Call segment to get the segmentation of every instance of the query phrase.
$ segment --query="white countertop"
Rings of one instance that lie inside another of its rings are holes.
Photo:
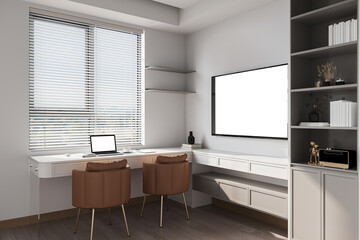
[[[288,166],[289,164],[289,158],[281,157],[265,156],[252,154],[231,152],[218,150],[204,149],[197,149],[193,150],[193,153],[204,154],[209,154],[214,155],[231,158],[241,159],[260,162]]]
[[[36,156],[32,156],[29,158],[39,163],[55,163],[72,162],[94,160],[108,160],[122,158],[120,159],[128,158],[146,156],[164,154],[170,154],[183,152],[187,152],[191,153],[193,151],[179,148],[157,148],[155,149],[148,149],[134,150],[130,153],[118,154],[110,155],[112,154],[106,155],[100,155],[92,157],[82,157],[86,154],[84,153],[65,154],[53,155]]]

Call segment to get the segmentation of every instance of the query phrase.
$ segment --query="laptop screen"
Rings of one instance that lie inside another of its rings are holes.
[[[108,153],[115,152],[117,151],[116,146],[116,140],[115,135],[92,135],[90,136],[91,152],[94,153]]]

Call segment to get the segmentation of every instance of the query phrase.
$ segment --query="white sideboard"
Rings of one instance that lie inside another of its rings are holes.
[[[193,189],[200,192],[219,199],[261,211],[284,219],[288,219],[288,188],[285,186],[281,186],[267,182],[264,182],[223,173],[213,172],[219,169],[231,170],[237,172],[257,175],[263,177],[269,177],[282,180],[287,181],[289,170],[289,163],[287,158],[281,158],[253,155],[201,149],[193,151],[193,169],[195,164],[210,167],[210,171],[198,173],[193,173]]]
[[[193,162],[199,164],[220,168],[232,170],[254,174],[264,176],[281,179],[287,180],[289,173],[289,162],[288,158],[272,157],[265,156],[235,153],[221,151],[217,151],[205,149],[199,150],[193,150],[193,156],[194,154]]]

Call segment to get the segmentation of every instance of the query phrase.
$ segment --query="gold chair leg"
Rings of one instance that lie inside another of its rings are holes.
[[[164,197],[165,196],[161,195],[161,202],[160,217],[160,228],[162,228],[163,224],[163,203]]]
[[[145,204],[146,199],[146,195],[144,195],[144,197],[141,211],[140,215],[141,219],[143,216],[143,212]]]
[[[93,238],[94,223],[94,221],[95,209],[92,209],[92,214],[91,229],[90,240],[94,239]]]
[[[122,210],[125,224],[127,233],[128,238],[130,235],[128,225],[126,216],[124,206],[122,203],[121,207],[122,205]]]
[[[78,208],[78,214],[77,215],[76,222],[74,230],[74,234],[78,233],[77,232],[78,225],[81,209],[82,208]]]
[[[190,219],[187,206],[185,195],[183,192],[182,195],[184,203],[186,213],[187,219],[188,221]]]
[[[109,208],[108,211],[108,224],[111,225],[112,225],[111,218],[111,208]]]

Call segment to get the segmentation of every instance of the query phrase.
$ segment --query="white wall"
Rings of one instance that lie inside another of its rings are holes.
[[[20,0],[0,0],[0,108],[1,116],[0,135],[0,221],[25,216],[34,213],[32,208],[30,212],[30,189],[27,158],[30,154],[28,148],[28,16],[29,7],[28,3]],[[165,95],[146,93],[145,98],[145,124],[146,128],[145,135],[146,147],[167,147],[180,146],[185,138],[185,96],[165,94]],[[173,67],[185,67],[185,37],[182,35],[149,29],[145,29],[146,44],[145,49],[145,65],[163,65]],[[71,178],[67,177],[41,181],[41,209],[45,212],[71,208]],[[146,86],[170,88],[185,87],[185,77],[174,76],[175,80],[168,76],[146,71]],[[132,175],[132,197],[142,195],[142,187],[141,170],[135,170]]]
[[[277,140],[231,137],[211,136],[211,76],[279,64],[289,62],[289,46],[290,42],[289,29],[289,0],[279,0],[262,7],[194,33],[187,36],[187,67],[190,69],[195,69],[196,73],[188,75],[187,87],[191,90],[195,90],[196,94],[187,96],[186,101],[186,127],[187,131],[193,131],[197,142],[201,142],[206,148],[238,152],[284,157],[288,156],[288,142],[285,140]]]

